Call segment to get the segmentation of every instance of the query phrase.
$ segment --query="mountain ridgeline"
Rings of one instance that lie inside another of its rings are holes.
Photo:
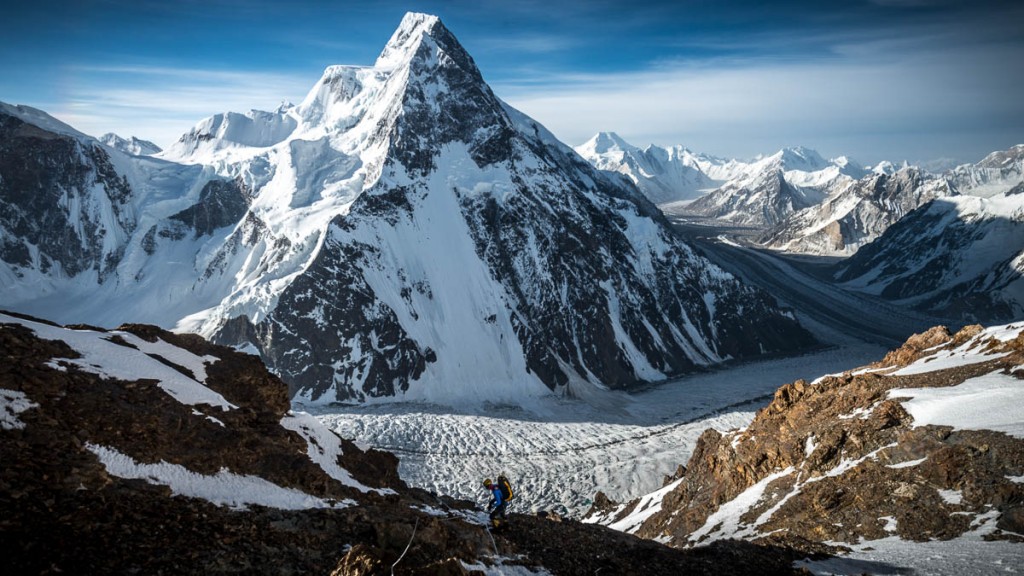
[[[495,97],[471,57],[436,17],[409,13],[372,67],[330,66],[302,102],[270,112],[224,113],[202,121],[166,151],[147,156],[106,146],[35,110],[4,105],[0,110],[5,162],[0,165],[3,241],[0,275],[9,308],[62,321],[109,325],[130,321],[153,323],[259,353],[300,402],[316,404],[392,397],[443,402],[510,402],[555,393],[585,396],[591,388],[629,388],[737,358],[803,349],[814,344],[813,338],[766,293],[747,285],[708,262],[673,234],[662,214],[632,184],[595,169],[537,123]]]

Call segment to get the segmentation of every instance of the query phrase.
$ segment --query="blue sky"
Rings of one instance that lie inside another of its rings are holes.
[[[204,117],[228,110],[273,109],[283,100],[299,102],[329,64],[371,64],[407,10],[438,14],[476,60],[484,76],[499,96],[544,124],[566,143],[576,146],[600,130],[614,131],[635,144],[682,144],[696,151],[744,158],[792,145],[806,145],[829,157],[844,154],[864,163],[891,160],[927,161],[942,158],[974,162],[988,152],[1024,141],[1024,1],[888,0],[833,2],[678,1],[674,2],[521,0],[448,2],[206,0],[202,1],[36,0],[5,8],[0,21],[0,101],[39,107],[87,133],[135,135],[166,146]]]

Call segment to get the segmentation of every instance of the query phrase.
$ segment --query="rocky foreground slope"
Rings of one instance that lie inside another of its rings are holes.
[[[953,335],[941,326],[915,336],[873,366],[808,382],[800,380],[779,389],[770,405],[760,411],[748,428],[723,435],[710,429],[700,439],[687,466],[660,491],[622,506],[600,498],[589,519],[682,548],[728,537],[763,542],[807,541],[842,546],[895,536],[906,541],[948,540],[959,537],[1024,542],[1024,389],[1024,323],[995,328],[968,327]]]
[[[797,552],[740,542],[725,542],[685,552],[598,526],[515,514],[510,529],[492,535],[483,528],[485,516],[471,503],[408,488],[397,475],[397,458],[381,451],[364,451],[328,431],[310,416],[290,411],[286,385],[266,371],[258,359],[189,335],[176,335],[147,325],[127,325],[110,332],[83,326],[65,328],[5,313],[0,316],[0,532],[6,574],[184,574],[536,574],[645,574],[789,573]]]

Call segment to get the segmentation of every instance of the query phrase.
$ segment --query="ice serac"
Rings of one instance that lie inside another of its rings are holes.
[[[333,217],[309,266],[278,296],[276,306],[248,328],[228,319],[217,331],[222,342],[245,334],[306,402],[324,402],[398,395],[405,398],[498,400],[594,386],[625,387],[736,357],[806,345],[810,338],[764,294],[750,289],[707,263],[671,235],[657,211],[637,191],[594,170],[535,122],[501,102],[483,80],[473,60],[435,16],[408,15],[371,70],[332,66],[297,111],[349,142],[353,133],[363,135],[346,151],[375,166],[349,210]]]

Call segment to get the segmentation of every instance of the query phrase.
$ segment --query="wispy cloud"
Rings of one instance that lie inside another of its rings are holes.
[[[818,62],[752,62],[730,67],[702,67],[680,62],[659,64],[655,69],[634,73],[568,75],[556,83],[503,83],[495,90],[513,105],[536,118],[564,140],[577,145],[599,130],[613,130],[635,143],[684,144],[696,149],[726,155],[752,155],[795,144],[815,146],[826,154],[850,154],[864,163],[916,155],[918,160],[941,155],[975,156],[1024,139],[1024,118],[1020,117],[1020,75],[1008,74],[1004,63],[1018,61],[1023,55],[986,47],[939,56],[920,53],[877,59]],[[976,132],[1001,118],[1020,118],[1001,128],[1007,142],[978,141]]]
[[[475,48],[492,52],[503,51],[534,54],[541,54],[568,50],[578,48],[582,42],[578,39],[562,35],[546,34],[529,34],[525,35],[517,35],[489,36],[475,41]]]
[[[227,111],[246,111],[250,109],[273,109],[284,100],[296,101],[302,98],[315,80],[306,75],[134,65],[86,66],[69,69],[60,101],[42,104],[50,113],[84,132],[96,135],[110,131],[149,139],[163,146],[169,145],[198,121],[212,114]]]

